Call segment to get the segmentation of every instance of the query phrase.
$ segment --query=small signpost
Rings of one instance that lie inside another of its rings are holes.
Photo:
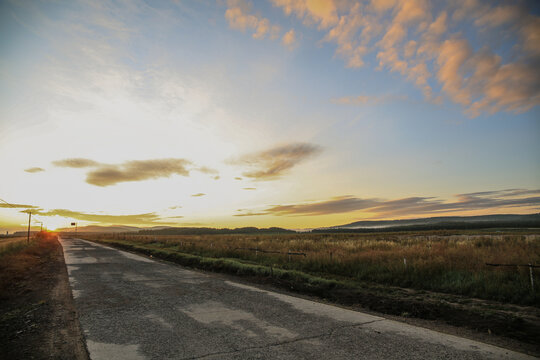
[[[78,227],[76,222],[72,222],[71,225],[71,226],[75,226],[76,228],[76,235],[77,233],[77,227]]]

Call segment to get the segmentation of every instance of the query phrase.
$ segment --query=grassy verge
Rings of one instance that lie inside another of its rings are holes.
[[[12,254],[21,250],[31,245],[35,244],[36,238],[34,237],[31,238],[30,242],[27,242],[27,237],[21,237],[19,238],[14,238],[2,239],[0,242],[0,258],[1,258],[7,255]]]
[[[450,295],[427,291],[418,291],[397,287],[357,281],[342,277],[320,276],[296,270],[264,265],[249,261],[231,258],[215,258],[185,253],[173,248],[166,248],[155,243],[134,244],[128,240],[112,239],[100,239],[100,243],[166,260],[194,268],[243,276],[257,282],[266,283],[302,293],[313,295],[346,305],[359,305],[372,310],[394,315],[409,316],[427,319],[442,320],[452,325],[463,326],[517,339],[534,344],[540,335],[540,311],[533,307],[525,307],[475,299],[457,295]]]

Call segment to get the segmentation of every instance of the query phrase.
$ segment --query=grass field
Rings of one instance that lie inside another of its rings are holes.
[[[534,291],[531,289],[529,267],[489,267],[485,263],[520,264],[540,264],[540,234],[532,232],[510,233],[485,233],[465,232],[458,234],[441,231],[421,233],[335,234],[312,234],[306,233],[271,235],[237,235],[159,236],[116,234],[95,234],[82,236],[89,239],[136,245],[151,249],[158,249],[164,253],[190,254],[207,258],[234,259],[238,263],[260,265],[277,269],[295,270],[322,278],[342,281],[365,282],[446,293],[516,304],[540,307],[540,271],[534,268],[533,273],[538,281]],[[304,253],[305,255],[288,253]]]
[[[0,239],[0,257],[17,251],[27,246],[27,237],[10,237],[8,238],[4,238]],[[31,241],[34,240],[32,236]]]

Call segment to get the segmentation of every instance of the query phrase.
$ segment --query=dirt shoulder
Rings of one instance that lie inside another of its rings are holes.
[[[21,251],[3,256],[0,262],[0,339],[0,346],[3,350],[2,358],[7,359],[89,359],[73,302],[61,245],[55,236],[47,236],[39,239]]]

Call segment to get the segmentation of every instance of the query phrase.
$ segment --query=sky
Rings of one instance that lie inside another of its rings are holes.
[[[25,229],[31,210],[35,229],[42,222],[47,229],[89,225],[259,227],[311,228],[344,224],[359,220],[400,219],[439,216],[538,213],[540,204],[540,5],[531,1],[328,0],[114,1],[12,1],[0,0],[0,232]]]

